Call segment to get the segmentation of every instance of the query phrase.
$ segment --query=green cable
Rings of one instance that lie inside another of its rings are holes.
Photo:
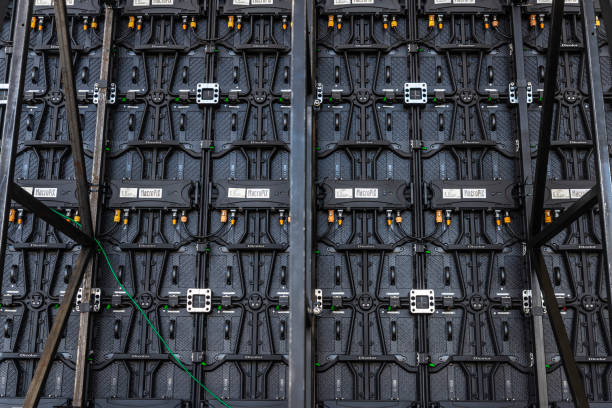
[[[191,378],[195,382],[224,406],[228,408],[233,408],[211,391],[196,378],[191,373],[183,364],[166,342],[141,308],[135,300],[125,288],[117,276],[111,264],[107,254],[103,247],[96,237],[94,239],[103,255],[109,268],[120,287],[129,298],[131,301],[141,313],[151,328],[164,345],[169,354],[174,358],[177,363]],[[82,225],[73,219],[51,208],[53,212],[74,223],[80,227]]]

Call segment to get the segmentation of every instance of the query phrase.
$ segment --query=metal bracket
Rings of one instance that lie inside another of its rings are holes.
[[[9,84],[7,83],[3,83],[1,84],[0,85],[0,105],[7,105],[8,95]]]
[[[90,302],[91,303],[83,303],[83,289],[79,287],[76,297],[76,305],[75,309],[79,312],[91,312],[89,311],[97,312],[100,310],[101,300],[101,288],[91,288]],[[91,301],[92,296],[93,298],[93,304]]]
[[[533,306],[532,297],[532,290],[523,290],[522,295],[522,310],[525,315],[529,315],[533,310],[533,314],[540,315],[548,312],[547,311],[543,297],[541,297],[542,303],[540,307]]]
[[[197,104],[216,104],[219,102],[220,88],[218,83],[198,83],[197,85],[196,100]]]
[[[106,89],[109,91],[107,96],[107,103],[110,104],[115,104],[116,100],[117,90],[116,84],[115,83],[111,83],[109,87]],[[94,87],[93,96],[93,103],[97,105],[99,101],[100,91],[100,85],[99,83],[95,83]]]
[[[509,99],[510,103],[514,104],[518,104],[518,98],[516,94],[518,87],[515,83],[516,82],[511,82],[508,86]],[[531,82],[527,82],[526,90],[527,94],[527,103],[530,104],[533,102],[533,88]]]
[[[323,103],[323,84],[321,83],[317,83],[316,88],[316,97],[313,102],[315,107],[316,108],[320,107]]]
[[[416,314],[433,314],[435,311],[435,300],[434,291],[430,289],[412,289],[410,292],[410,309],[411,313]]]
[[[407,104],[427,104],[427,83],[404,83],[404,102]]]
[[[205,288],[191,288],[187,290],[187,311],[191,313],[207,313],[211,311],[212,303],[212,294],[211,289]]]
[[[314,290],[315,296],[315,301],[313,307],[313,314],[318,315],[322,312],[323,308],[323,293],[322,289],[316,289]]]

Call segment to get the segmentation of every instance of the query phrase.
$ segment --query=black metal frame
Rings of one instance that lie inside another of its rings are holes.
[[[533,265],[551,323],[575,405],[581,407],[589,407],[581,374],[574,356],[543,255],[540,247],[585,213],[592,210],[593,205],[599,204],[600,211],[605,274],[607,285],[608,301],[611,302],[612,289],[610,276],[612,257],[612,248],[609,235],[612,231],[612,214],[609,209],[612,204],[612,182],[602,89],[595,19],[594,4],[593,0],[582,0],[582,21],[587,58],[589,86],[592,111],[592,127],[597,183],[590,191],[566,210],[550,225],[542,229],[545,190],[555,101],[553,96],[555,92],[561,43],[564,0],[553,0],[551,23],[546,63],[544,95],[544,102],[541,116],[536,167],[532,189],[526,192],[525,196],[533,196],[529,226],[530,237],[528,245]],[[606,27],[612,27],[612,6],[608,0],[600,0]],[[546,388],[542,389],[538,383],[540,394],[547,392]],[[534,307],[541,315],[543,307]]]
[[[545,75],[544,102],[540,126],[536,172],[531,183],[527,122],[526,87],[520,36],[516,35],[514,40],[518,88],[522,170],[526,182],[525,195],[529,235],[527,264],[533,266],[537,280],[532,279],[535,305],[539,304],[539,288],[542,293],[575,403],[578,407],[589,407],[580,372],[575,360],[540,246],[598,203],[600,211],[604,262],[609,308],[612,304],[612,183],[603,99],[597,40],[595,34],[595,14],[592,0],[582,0],[583,25],[591,94],[593,141],[597,174],[597,185],[562,214],[554,223],[542,229],[547,166],[554,109],[554,94],[556,85],[564,1],[554,0]],[[95,246],[89,190],[84,162],[67,28],[65,2],[55,2],[61,65],[65,91],[69,131],[76,178],[79,210],[83,223],[82,230],[68,222],[14,183],[14,164],[29,39],[29,23],[32,12],[32,1],[18,1],[15,12],[16,22],[7,105],[14,107],[5,114],[0,162],[0,265],[3,265],[8,231],[8,213],[13,199],[84,247],[78,258],[27,394],[24,407],[36,406],[54,358],[60,336],[72,308],[72,303]],[[291,170],[291,276],[290,280],[291,320],[289,331],[289,387],[288,404],[292,407],[312,406],[312,359],[310,329],[312,289],[310,269],[312,200],[311,182],[312,172],[310,167],[313,142],[309,105],[311,90],[307,80],[313,72],[308,62],[308,40],[312,25],[312,1],[293,1],[292,67]],[[536,334],[536,371],[540,404],[546,404],[546,377],[542,336],[543,308],[535,306],[534,311],[534,330]],[[608,33],[612,39],[612,5],[609,0],[600,0],[603,17]],[[520,29],[520,5],[513,5],[512,16],[515,32]],[[79,351],[86,353],[87,341]]]
[[[519,148],[521,160],[520,176],[524,180],[525,198],[525,228],[531,224],[531,215],[533,204],[533,180],[531,164],[531,152],[528,122],[527,89],[528,84],[525,75],[522,27],[522,15],[520,5],[513,3],[511,13],[512,17],[514,53],[518,104],[517,112],[518,116]],[[538,405],[544,407],[548,406],[548,400],[545,355],[543,315],[535,312],[532,316],[532,324],[535,358],[537,393]],[[537,305],[541,303],[539,283],[533,270],[531,257],[527,256],[525,260],[526,268],[529,272],[532,291],[532,299]]]
[[[290,294],[289,354],[288,407],[312,407],[312,396],[311,377],[313,373],[308,324],[309,311],[313,307],[307,303],[314,297],[310,291],[310,249],[311,197],[310,190],[312,186],[309,165],[313,161],[308,159],[313,150],[311,134],[309,132],[309,119],[307,104],[309,89],[306,79],[309,75],[307,38],[309,31],[308,18],[311,14],[308,8],[313,6],[310,1],[294,0],[292,12],[292,36],[291,40],[292,58],[291,82],[292,86],[290,132],[291,143],[290,162],[290,197],[291,219],[289,236],[291,248],[289,263],[290,267],[289,288]]]
[[[70,314],[81,280],[94,251],[95,245],[89,198],[89,188],[85,166],[82,139],[72,66],[70,40],[68,33],[65,1],[55,1],[54,5],[65,99],[69,136],[77,189],[78,206],[82,222],[80,230],[13,183],[15,153],[19,129],[17,123],[20,116],[29,38],[29,23],[32,12],[32,1],[18,1],[17,5],[16,32],[14,47],[15,51],[11,66],[8,101],[9,106],[16,107],[5,118],[2,146],[2,166],[0,170],[0,220],[0,265],[3,265],[4,253],[6,248],[7,220],[11,199],[15,199],[38,216],[78,242],[84,247],[79,254],[59,308],[27,392],[23,406],[28,408],[37,406],[58,347],[62,332]]]

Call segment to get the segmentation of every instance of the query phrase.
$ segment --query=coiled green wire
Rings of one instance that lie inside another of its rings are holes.
[[[125,288],[117,276],[111,264],[107,254],[102,245],[97,238],[93,237],[105,259],[108,266],[120,288],[125,293],[140,312],[154,332],[163,344],[166,349],[180,367],[188,374],[191,379],[201,387],[209,394],[227,408],[232,408],[228,404],[211,391],[195,377],[191,373],[183,364],[166,342],[158,331],[149,319],[146,313],[141,308],[132,296]],[[50,210],[55,213],[81,227],[81,224],[77,222],[73,219],[53,209]]]

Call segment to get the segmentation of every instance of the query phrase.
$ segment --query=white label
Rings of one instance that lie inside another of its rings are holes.
[[[269,199],[270,197],[270,189],[267,189],[263,188],[265,189],[247,189],[246,194],[246,198],[257,199]]]
[[[443,189],[443,199],[460,199],[461,197],[461,190],[459,189]]]
[[[344,188],[337,188],[334,195],[336,200],[337,199],[342,199],[353,198],[353,190],[349,188],[348,189]]]
[[[251,4],[254,5],[273,5],[273,0],[251,0]]]
[[[565,0],[565,4],[578,4],[578,0]]]
[[[374,2],[374,0],[353,0],[352,3],[355,4],[373,4]]]
[[[570,197],[570,193],[568,189],[551,189],[551,199],[569,199]]]
[[[34,197],[41,198],[56,198],[57,196],[57,188],[35,188],[33,194]]]
[[[451,0],[434,0],[434,4],[450,4],[451,2]]]
[[[151,2],[153,6],[158,5],[172,5],[174,4],[174,0],[151,0]]]
[[[585,195],[589,190],[590,189],[570,189],[570,197],[573,199],[578,199]]]
[[[119,193],[120,198],[137,198],[138,194],[138,188],[120,188],[120,195]]]
[[[162,198],[162,189],[152,188],[140,188],[139,191],[139,198],[150,199],[155,199]]]
[[[475,4],[475,0],[453,0],[453,3],[456,4]]]
[[[472,198],[485,199],[486,197],[486,189],[482,189],[477,188],[473,189],[462,189],[462,194],[464,199],[468,198]]]
[[[65,2],[67,6],[74,6],[74,0],[66,0]]]
[[[537,0],[537,4],[552,4],[552,0]]]
[[[133,0],[133,6],[149,6],[149,0]]]
[[[229,188],[228,191],[228,198],[245,198],[246,196],[246,189],[242,188]]]
[[[351,0],[334,0],[334,5],[349,5],[351,4]]]
[[[374,198],[378,198],[378,189],[376,188],[355,188],[355,198],[364,198],[369,199]]]
[[[249,0],[233,0],[233,5],[244,5],[248,6],[249,4]]]

